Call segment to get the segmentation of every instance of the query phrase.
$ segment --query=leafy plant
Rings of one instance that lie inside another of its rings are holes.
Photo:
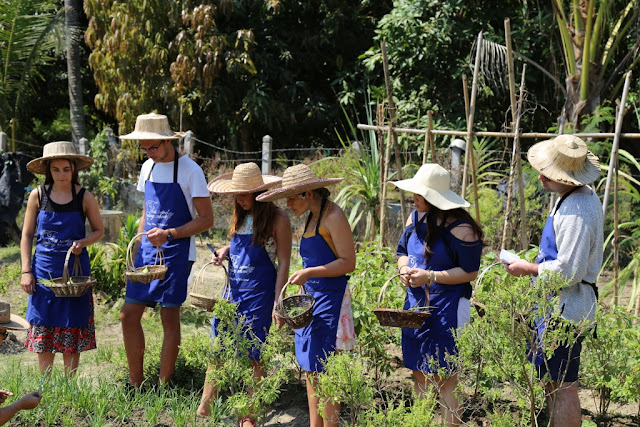
[[[365,408],[373,403],[373,390],[367,378],[367,362],[354,353],[348,352],[337,352],[327,358],[324,364],[325,371],[318,374],[315,392],[319,398],[318,412],[323,414],[327,403],[344,403],[349,409],[349,425],[354,426],[358,425],[358,419],[361,413]],[[335,423],[335,420],[328,420]]]

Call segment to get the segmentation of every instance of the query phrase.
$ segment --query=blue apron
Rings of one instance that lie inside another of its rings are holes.
[[[296,358],[302,370],[312,372],[320,372],[324,371],[323,363],[328,355],[335,351],[337,332],[342,302],[348,279],[346,275],[336,277],[320,278],[310,278],[305,284],[306,292],[314,297],[313,319],[309,325],[303,328],[295,330],[295,346]],[[303,262],[303,268],[322,266],[330,263],[337,259],[329,245],[319,233],[319,226],[326,203],[326,199],[323,199],[314,235],[310,237],[302,237],[300,245],[300,252]],[[309,214],[308,225],[311,218]]]
[[[31,268],[36,280],[35,293],[29,296],[29,302],[26,319],[33,325],[76,328],[88,327],[91,308],[91,289],[83,297],[56,297],[48,287],[37,283],[40,279],[52,279],[62,277],[65,257],[73,242],[85,238],[85,219],[83,211],[61,212],[47,212],[41,204],[37,219],[36,249],[33,259]],[[90,276],[90,263],[87,249],[83,248],[80,256],[82,275]],[[68,263],[69,274],[71,274],[76,255],[72,253]],[[72,185],[73,204],[76,198],[75,185]],[[52,185],[46,191],[48,201]]]
[[[419,329],[407,328],[402,328],[402,347],[404,366],[410,369],[427,373],[436,371],[441,367],[448,368],[448,356],[457,354],[454,335],[452,331],[458,327],[457,318],[459,299],[463,297],[470,298],[471,288],[469,283],[454,285],[447,285],[434,282],[429,288],[431,317],[427,318]],[[443,228],[441,238],[437,239],[432,248],[433,253],[427,262],[425,258],[424,248],[427,237],[427,228],[425,223],[426,215],[418,222],[418,212],[414,210],[412,222],[416,227],[409,239],[407,248],[410,267],[439,271],[451,269],[457,266],[446,244],[445,233],[450,233],[451,229],[464,222],[458,220]],[[426,307],[426,291],[425,286],[415,288],[408,287],[404,306],[405,310],[415,307]]]
[[[251,348],[249,356],[250,360],[256,361],[260,359],[260,346],[266,341],[266,337],[272,322],[272,311],[275,299],[275,287],[277,272],[264,247],[252,243],[253,234],[236,234],[231,240],[229,256],[230,295],[231,301],[237,304],[238,316],[245,315],[245,325],[252,331],[247,330],[245,337],[258,340]],[[219,321],[214,317],[212,326],[213,334],[217,335]]]
[[[553,219],[554,215],[568,196],[580,187],[575,187],[563,195],[555,207],[549,214],[542,233],[538,255],[536,259],[537,264],[547,261],[552,261],[557,259],[558,251],[555,239],[555,232],[553,226]],[[528,356],[529,360],[533,362],[535,366],[541,366],[544,362],[544,350],[543,337],[545,332],[549,325],[550,318],[550,314],[543,316],[538,315],[534,317],[535,338],[534,337],[533,348],[530,347]],[[537,307],[534,311],[536,313]]]
[[[186,300],[187,288],[187,282],[190,272],[189,254],[190,246],[190,236],[165,242],[161,247],[164,253],[165,263],[168,269],[164,280],[153,280],[149,284],[127,281],[126,297],[143,301],[181,304]],[[176,228],[185,224],[193,219],[182,190],[177,180],[179,159],[175,151],[173,182],[167,183],[158,183],[150,181],[153,165],[145,182],[145,218],[144,233],[156,227],[163,229]],[[157,250],[144,235],[134,265],[138,267],[154,264]]]

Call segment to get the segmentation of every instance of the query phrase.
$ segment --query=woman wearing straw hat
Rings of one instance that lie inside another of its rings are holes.
[[[603,214],[600,199],[593,189],[587,186],[600,176],[599,160],[587,147],[586,143],[576,136],[560,135],[553,139],[540,142],[532,146],[528,152],[528,160],[539,173],[538,178],[544,190],[558,194],[559,198],[548,217],[542,233],[538,256],[534,264],[520,258],[505,265],[506,272],[515,276],[543,276],[551,272],[561,274],[569,283],[561,289],[559,297],[560,316],[571,323],[593,322],[597,305],[597,292],[596,281],[603,262]],[[546,359],[541,351],[533,361],[542,379],[547,373],[552,381],[545,384],[552,426],[581,426],[581,411],[578,390],[578,376],[580,364],[580,356],[584,335],[577,334],[575,342],[557,346],[551,358]],[[549,326],[547,319],[541,319],[536,329],[539,334]]]
[[[307,327],[295,330],[295,348],[297,360],[301,368],[307,372],[306,382],[311,426],[338,426],[340,403],[326,402],[323,418],[318,413],[318,399],[315,394],[316,373],[323,370],[323,363],[328,355],[337,350],[350,350],[354,345],[355,337],[346,275],[354,270],[356,260],[352,231],[344,212],[334,203],[328,200],[330,193],[326,187],[340,182],[343,178],[318,179],[308,166],[303,164],[287,168],[283,176],[282,187],[271,190],[257,197],[257,201],[270,201],[286,198],[288,208],[292,210],[297,217],[309,212],[300,246],[300,252],[303,262],[303,269],[294,272],[287,280],[291,283],[305,286],[306,292],[314,296],[313,320]]]
[[[26,341],[29,350],[38,354],[40,370],[44,372],[52,367],[55,353],[62,353],[65,370],[73,374],[78,367],[80,352],[96,348],[93,318],[93,300],[91,290],[81,297],[56,297],[51,289],[37,282],[63,276],[62,268],[70,246],[73,254],[68,264],[71,271],[75,257],[79,257],[83,274],[90,275],[90,263],[86,247],[100,240],[104,233],[104,229],[97,202],[92,194],[78,184],[78,172],[91,166],[93,160],[87,156],[77,154],[73,143],[62,141],[45,144],[43,151],[43,156],[28,163],[27,168],[33,173],[45,175],[45,183],[30,193],[26,209],[21,241],[21,256],[22,266],[21,287],[29,296],[27,319],[31,324]],[[88,219],[92,232],[85,236],[85,219]],[[36,249],[32,260],[32,247],[34,235],[36,239]]]
[[[399,271],[402,275],[402,282],[407,288],[404,309],[427,304],[426,291],[430,297],[431,315],[419,329],[402,328],[402,349],[405,368],[412,369],[416,393],[421,397],[430,385],[440,394],[441,412],[448,425],[458,425],[460,421],[459,400],[453,395],[458,382],[458,375],[449,364],[448,355],[457,353],[452,330],[463,327],[469,320],[470,314],[471,281],[477,277],[482,251],[482,230],[464,208],[469,206],[468,202],[450,190],[450,174],[438,164],[423,164],[413,178],[392,182],[397,188],[413,193],[415,209],[407,220],[405,229],[399,241],[397,250]],[[449,375],[443,376],[436,372],[443,367]]]
[[[225,258],[229,257],[230,300],[236,304],[238,316],[244,316],[251,332],[246,334],[257,341],[249,355],[254,371],[254,376],[259,380],[263,375],[260,362],[260,344],[266,341],[268,331],[271,326],[275,296],[279,294],[286,281],[289,269],[292,242],[290,221],[287,214],[270,202],[257,202],[256,196],[280,183],[281,178],[262,174],[256,163],[245,163],[237,165],[233,172],[221,175],[207,184],[211,193],[234,196],[235,200],[229,233],[231,240],[230,244],[218,249],[213,257],[214,264],[220,265]],[[201,416],[208,416],[210,412],[210,401],[218,393],[215,384],[206,380],[200,404],[197,413]],[[212,323],[212,331],[216,336],[219,323],[215,316]],[[254,425],[254,421],[246,417],[242,424]]]

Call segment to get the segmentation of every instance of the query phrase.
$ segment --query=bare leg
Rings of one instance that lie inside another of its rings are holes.
[[[140,387],[144,379],[143,372],[143,365],[145,346],[145,341],[144,332],[141,325],[141,318],[145,310],[146,306],[142,304],[134,304],[125,302],[120,314],[123,334],[123,340],[130,372],[130,384],[136,387]]]
[[[443,378],[436,375],[431,376],[428,380],[431,386],[435,387],[439,394],[439,400],[442,419],[446,422],[449,427],[461,425],[461,416],[460,403],[458,399],[454,394],[456,388],[458,383],[458,374],[451,375],[453,376]]]
[[[210,365],[207,370],[207,374],[205,380],[203,391],[201,398],[200,404],[197,410],[197,415],[201,417],[208,417],[210,414],[211,405],[211,401],[213,398],[217,398],[218,392],[217,388],[214,382],[210,381],[210,371],[215,368]]]
[[[54,358],[55,354],[51,352],[46,352],[42,353],[38,353],[38,360],[40,371],[41,373],[45,373],[49,372],[52,368],[54,362]]]
[[[71,354],[63,354],[63,361],[65,372],[69,374],[69,376],[73,376],[76,374],[79,364],[80,357],[80,353],[75,353]]]
[[[316,374],[312,372],[307,372],[306,381],[309,411],[310,421],[310,427],[339,427],[340,403],[326,403],[323,414],[324,418],[318,412],[319,399],[315,393]]]
[[[181,341],[180,320],[180,307],[161,307],[161,317],[164,334],[160,364],[159,380],[160,384],[164,384],[168,383],[174,371],[179,350],[179,346]]]
[[[581,412],[580,401],[578,393],[578,386],[577,382],[564,382],[562,383],[554,381],[546,384],[547,397],[547,401],[549,405],[549,413],[551,418],[550,427],[579,427],[581,424]]]
[[[427,387],[425,375],[421,371],[411,370],[414,378],[414,390],[418,398],[422,399],[422,398],[426,397]]]

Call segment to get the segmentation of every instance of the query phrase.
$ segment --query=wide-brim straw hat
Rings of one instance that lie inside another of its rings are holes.
[[[0,329],[13,330],[25,330],[29,328],[30,324],[27,320],[21,317],[11,313],[10,304],[4,301],[0,301]]]
[[[403,190],[420,195],[425,198],[427,202],[441,210],[450,210],[458,208],[465,208],[471,206],[468,202],[450,189],[450,176],[449,172],[438,164],[423,164],[413,178],[395,181],[388,182]]]
[[[266,190],[279,184],[283,178],[271,175],[262,175],[260,169],[255,163],[243,163],[236,166],[234,171],[220,175],[209,182],[208,187],[210,192],[218,194],[232,195],[254,193]]]
[[[286,169],[283,175],[281,188],[272,189],[256,197],[256,200],[263,202],[272,201],[284,198],[307,191],[326,187],[337,183],[345,179],[341,177],[335,178],[327,178],[321,179],[316,177],[311,170],[308,165],[300,164],[301,165],[292,166]]]
[[[599,159],[587,147],[586,143],[581,139],[573,135],[560,135],[552,139],[539,142],[532,146],[528,151],[528,160],[533,167],[548,179],[565,184],[578,186],[593,183],[601,174]]]
[[[74,161],[77,172],[78,171],[88,168],[93,164],[93,159],[88,156],[78,154],[73,143],[68,141],[57,141],[46,144],[43,148],[43,156],[31,161],[27,164],[27,169],[34,173],[41,174],[46,174],[49,161],[57,159],[66,159]]]
[[[154,113],[150,113],[137,116],[135,128],[133,132],[126,135],[120,136],[120,139],[129,140],[156,140],[179,139],[181,134],[172,131],[168,122],[167,116]]]

